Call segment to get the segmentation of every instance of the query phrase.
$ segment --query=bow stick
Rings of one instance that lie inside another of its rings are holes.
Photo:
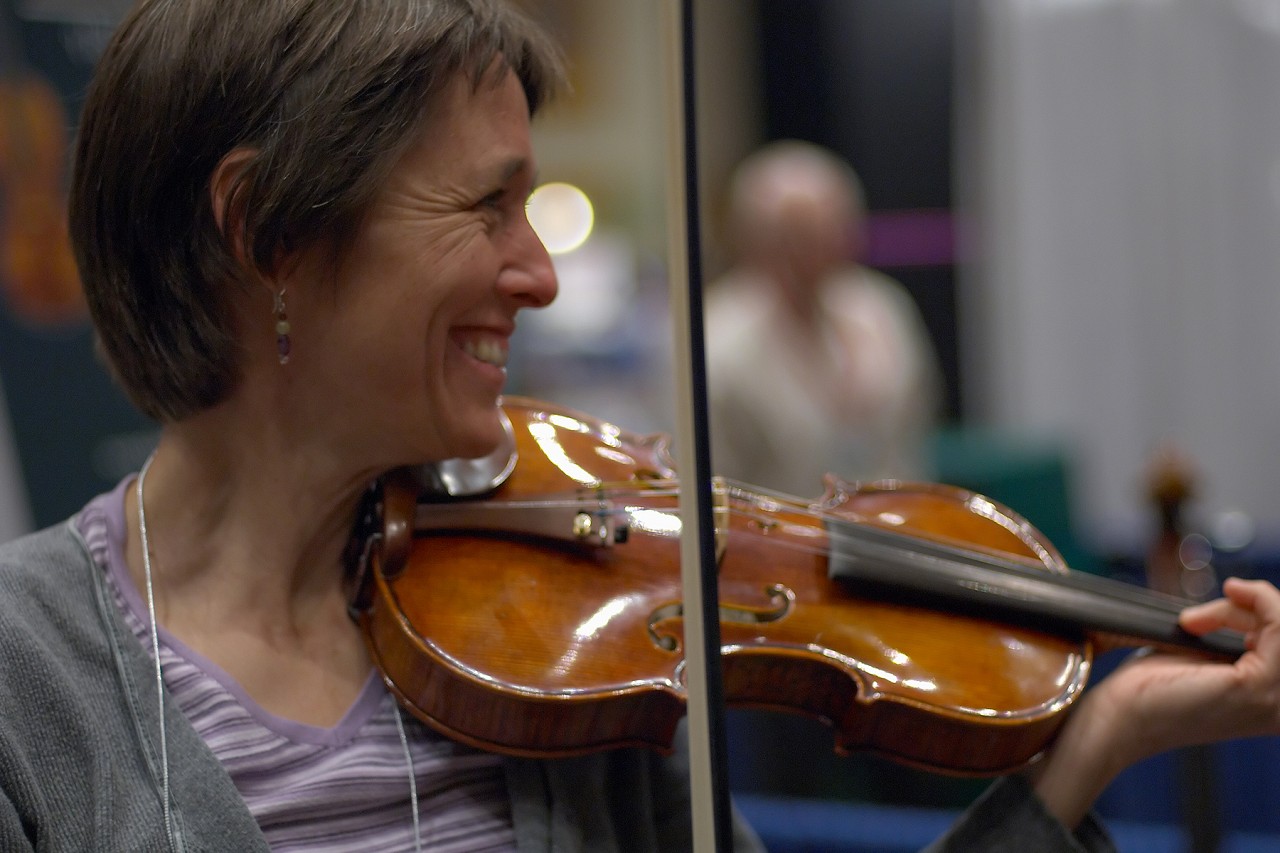
[[[692,815],[695,851],[731,851],[732,844],[721,672],[717,581],[712,500],[703,327],[693,52],[693,0],[669,0],[665,3],[667,67],[667,160],[668,266],[677,389],[677,468],[681,472],[680,509],[682,522],[681,555]]]

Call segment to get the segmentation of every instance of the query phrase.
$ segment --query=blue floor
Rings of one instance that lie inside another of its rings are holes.
[[[760,835],[770,853],[915,853],[940,836],[955,818],[954,811],[836,803],[817,800],[739,794],[733,799],[739,809]],[[1109,818],[1106,823],[1120,853],[1182,853],[1190,848],[1187,835],[1174,825]],[[1275,853],[1280,850],[1280,835],[1232,831],[1223,840],[1220,853]]]

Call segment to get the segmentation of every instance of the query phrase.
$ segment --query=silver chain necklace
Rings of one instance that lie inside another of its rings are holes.
[[[160,749],[162,773],[163,816],[167,838],[173,838],[170,786],[170,772],[167,748],[167,730],[164,713],[164,685],[158,638],[158,624],[156,616],[150,546],[148,537],[144,498],[144,484],[147,473],[155,456],[154,451],[146,460],[139,473],[136,483],[136,494],[149,623],[149,628],[154,660],[154,669],[160,725]],[[412,755],[409,745],[399,706],[393,699],[394,719],[408,770],[415,851],[422,853],[417,787]]]

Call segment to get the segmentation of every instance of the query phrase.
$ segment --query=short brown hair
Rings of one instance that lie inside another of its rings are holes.
[[[72,240],[102,353],[112,373],[142,412],[159,420],[182,418],[226,399],[238,380],[241,362],[225,286],[244,279],[243,270],[215,218],[208,182],[225,155],[238,148],[254,152],[232,190],[247,264],[259,272],[270,272],[281,252],[324,243],[339,249],[353,232],[431,104],[450,79],[463,72],[477,85],[496,59],[518,75],[533,111],[563,83],[559,53],[543,31],[502,0],[140,0],[114,34],[91,83],[77,139],[70,198]]]

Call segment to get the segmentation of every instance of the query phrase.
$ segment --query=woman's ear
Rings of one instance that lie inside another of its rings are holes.
[[[245,266],[252,266],[250,259],[246,257],[246,251],[244,227],[246,214],[243,194],[245,173],[257,155],[257,150],[248,148],[236,148],[225,155],[214,169],[210,182],[210,199],[216,224],[224,240],[238,261]]]

